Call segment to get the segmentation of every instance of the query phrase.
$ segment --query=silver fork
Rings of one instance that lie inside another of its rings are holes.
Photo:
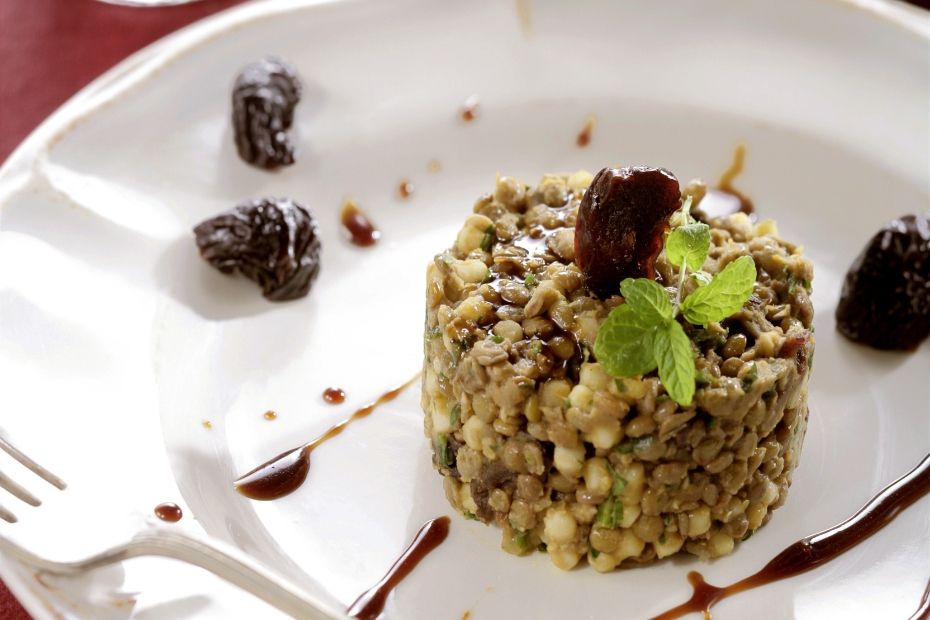
[[[126,543],[116,545],[83,560],[70,562],[58,562],[39,556],[0,534],[0,553],[13,557],[38,570],[50,574],[74,576],[131,558],[142,556],[160,556],[180,560],[204,569],[247,591],[294,618],[314,620],[352,620],[347,615],[297,587],[233,547],[207,537],[180,529],[160,528],[140,531]],[[35,474],[62,491],[67,488],[66,483],[0,437],[0,448]],[[0,487],[32,507],[39,507],[42,503],[37,497],[0,471]],[[18,518],[9,510],[0,505],[0,519],[16,524]]]

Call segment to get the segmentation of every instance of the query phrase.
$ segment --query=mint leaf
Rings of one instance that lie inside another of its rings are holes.
[[[740,309],[752,293],[756,275],[754,260],[749,256],[743,256],[727,265],[725,269],[714,277],[708,285],[701,287],[683,301],[681,308],[684,316],[690,323],[704,325],[710,322],[722,321]]]
[[[653,280],[645,278],[632,279],[628,278],[620,283],[621,295],[625,298],[627,305],[631,306],[644,325],[657,325],[672,317],[672,305],[668,294],[662,286]]]
[[[684,263],[693,271],[699,270],[706,259],[710,244],[709,226],[702,223],[684,225],[674,229],[669,235],[666,242],[666,257],[674,266],[679,267]]]
[[[695,390],[695,372],[694,357],[689,340],[682,327],[677,321],[670,320],[658,327],[654,340],[655,354],[659,371],[659,377],[672,399],[682,406],[690,406]]]
[[[689,276],[697,282],[699,287],[704,286],[710,283],[712,276],[706,272],[700,270],[693,272]]]
[[[613,309],[600,328],[594,344],[594,353],[603,369],[612,376],[633,377],[648,373],[655,369],[657,365],[654,354],[654,339],[657,327],[645,323],[628,303]]]

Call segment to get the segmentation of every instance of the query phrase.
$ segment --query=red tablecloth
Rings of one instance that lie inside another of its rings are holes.
[[[202,0],[193,4],[158,8],[139,8],[115,6],[91,0],[0,0],[0,162],[4,161],[15,148],[39,123],[84,86],[131,53],[175,30],[201,18],[244,1],[240,0]],[[29,616],[0,581],[0,620],[30,620]],[[930,9],[930,0],[911,0],[913,4]]]

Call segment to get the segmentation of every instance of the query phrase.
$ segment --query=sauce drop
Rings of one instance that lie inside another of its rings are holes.
[[[589,116],[583,129],[578,135],[576,139],[576,145],[580,148],[586,147],[590,143],[591,135],[595,122],[595,117],[593,116]]]
[[[706,618],[710,618],[710,608],[722,599],[734,594],[806,572],[830,561],[854,547],[887,525],[903,510],[922,497],[930,492],[930,455],[927,455],[916,468],[884,489],[853,516],[837,526],[801,540],[788,547],[756,573],[738,582],[722,588],[707,584],[699,573],[693,571],[687,575],[694,591],[692,597],[686,602],[652,619],[657,620],[673,620],[694,612],[703,612]],[[924,598],[926,604],[927,593]]]
[[[212,424],[210,421],[206,421],[206,420],[202,423],[204,427],[208,429],[212,428]]]
[[[331,387],[326,389],[323,393],[323,399],[330,404],[341,404],[345,399],[346,393],[340,388]]]
[[[342,432],[351,422],[369,415],[380,405],[395,399],[401,392],[420,377],[418,373],[413,379],[379,397],[376,401],[359,409],[350,417],[332,427],[319,437],[308,443],[283,453],[264,463],[241,477],[234,482],[237,491],[249,498],[264,501],[277,499],[286,496],[298,488],[306,480],[310,465],[310,453],[321,444]]]
[[[274,411],[270,410],[264,413],[264,418],[268,420],[273,420],[277,418],[277,414]]]
[[[442,168],[441,164],[438,160],[434,159],[428,163],[428,168],[430,172],[439,172]]]
[[[466,100],[462,108],[461,116],[464,121],[469,122],[474,120],[477,115],[477,110],[480,103],[479,99],[475,94]]]
[[[413,541],[380,581],[370,589],[364,592],[347,610],[347,614],[360,620],[375,620],[382,612],[388,595],[417,565],[425,556],[439,546],[447,538],[450,522],[449,517],[445,516],[427,522],[418,531]]]
[[[410,197],[413,193],[415,189],[413,183],[406,179],[402,179],[400,183],[398,188],[398,192],[401,198],[405,199]]]
[[[356,245],[366,247],[374,245],[381,238],[381,233],[361,210],[357,206],[349,197],[344,203],[341,215],[341,223],[347,233],[351,242]]]
[[[176,503],[166,502],[155,507],[154,512],[161,520],[169,522],[177,522],[182,518],[183,514],[182,510]]]

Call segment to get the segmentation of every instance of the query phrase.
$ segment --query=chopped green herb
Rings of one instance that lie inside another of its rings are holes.
[[[461,404],[457,403],[458,404],[454,405],[450,412],[450,425],[455,425],[459,421],[461,414]]]
[[[712,429],[716,427],[718,423],[718,418],[710,415],[710,419],[707,425],[708,430]]]
[[[482,280],[481,284],[488,282],[492,279],[492,272],[490,268],[488,268],[485,275]]]
[[[593,559],[597,559],[597,558],[600,554],[601,553],[592,547],[590,550],[591,556]]]
[[[651,436],[643,436],[645,437],[635,438],[629,437],[624,440],[614,448],[618,453],[625,454],[642,451],[652,447],[655,439]]]
[[[696,371],[695,378],[696,385],[700,387],[706,386],[711,384],[713,382],[701,371]]]
[[[618,496],[622,494],[629,482],[621,476],[619,474],[608,461],[607,465],[610,472],[614,479],[611,491],[612,496]]]
[[[488,447],[492,448],[490,449],[495,452],[499,450],[500,448],[500,446],[495,444],[492,444]]]
[[[658,540],[659,543],[661,544],[665,544],[666,542],[666,537],[664,533],[662,534],[661,534]]]
[[[624,393],[622,392],[626,392],[626,388],[624,380],[621,378],[616,378],[615,380],[615,384],[619,392]]]
[[[438,444],[436,452],[439,465],[443,467],[448,467],[452,465],[454,457],[449,447],[448,435],[440,433],[438,439]]]
[[[505,339],[503,337],[495,335],[490,338],[494,343],[499,344],[503,343]]]
[[[669,527],[671,520],[671,515],[667,514],[663,516],[663,522],[665,527]]]
[[[532,274],[527,275],[524,281],[524,285],[527,287],[533,287],[538,285],[538,281],[534,274],[530,273]]]
[[[773,401],[777,396],[777,385],[773,383],[772,387],[763,394],[763,399],[768,402]]]
[[[742,383],[742,388],[745,393],[748,393],[752,388],[752,386],[759,376],[757,364],[754,362],[749,370],[743,378]]]
[[[514,544],[521,552],[521,553],[525,553],[531,550],[531,547],[529,541],[529,532],[516,530],[513,536],[513,540]]]
[[[742,541],[745,541],[752,537],[753,533],[754,535],[754,530],[749,530],[746,535],[742,538]]]
[[[547,551],[547,545],[544,543],[540,543],[537,548],[537,552],[538,551],[542,553],[546,553]]]
[[[799,432],[800,428],[800,424],[797,424],[794,429],[793,432],[793,436],[797,436],[797,435]]]
[[[562,404],[562,408],[566,410],[572,406],[570,399],[565,399]]]
[[[495,229],[493,224],[486,229],[480,248],[486,252],[490,249],[493,239]]]
[[[597,523],[608,528],[614,528],[623,520],[623,503],[610,498],[599,505],[596,517]]]
[[[464,517],[469,520],[475,520],[477,521],[478,519],[475,514],[471,512],[466,510],[465,512],[464,510]]]
[[[441,335],[441,329],[439,325],[434,326],[436,327],[431,328],[428,332],[428,338],[431,340]]]
[[[539,340],[534,340],[531,344],[527,351],[527,355],[530,357],[534,357],[538,355],[541,351],[542,347],[542,342]]]
[[[450,266],[455,262],[453,257],[450,254],[446,253],[442,255],[442,261],[448,266]]]

